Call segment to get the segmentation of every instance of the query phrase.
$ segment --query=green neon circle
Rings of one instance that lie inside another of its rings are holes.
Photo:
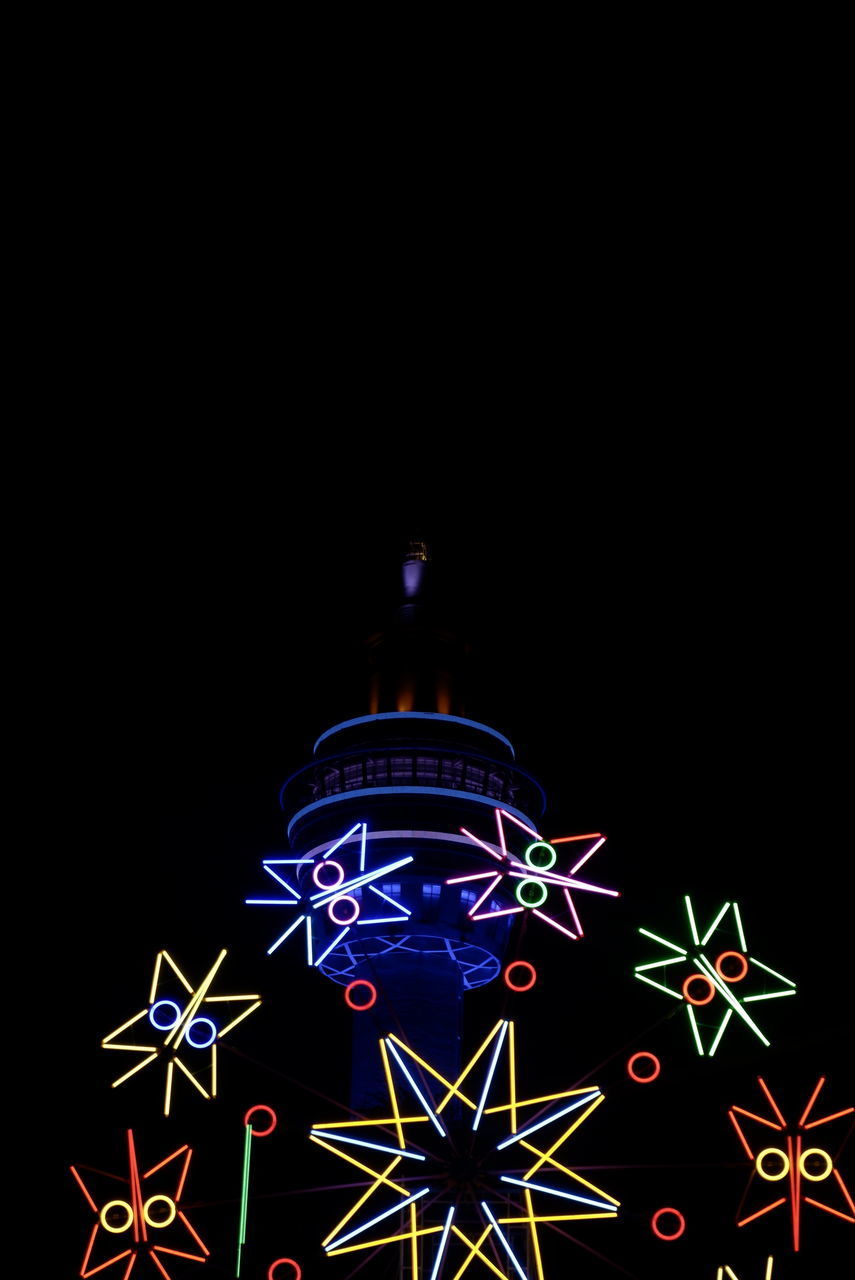
[[[151,1226],[157,1228],[168,1226],[174,1219],[176,1215],[176,1206],[173,1200],[167,1196],[162,1194],[156,1194],[149,1198],[145,1203],[143,1211],[145,1221]],[[158,1201],[163,1201],[168,1205],[171,1211],[170,1215],[164,1220],[154,1220],[150,1217],[149,1210],[151,1205]]]
[[[520,880],[515,893],[516,898],[524,907],[531,908],[539,907],[546,899],[548,891],[546,886],[542,881],[530,878]],[[530,885],[537,886],[538,889],[542,891],[542,896],[536,901],[528,901],[523,894],[523,890]]]
[[[801,1153],[799,1161],[799,1168],[802,1176],[811,1181],[821,1181],[827,1178],[832,1171],[833,1163],[831,1157],[825,1150],[817,1148],[809,1148]],[[825,1170],[820,1174],[815,1174],[809,1173],[805,1167],[805,1159],[811,1155],[819,1155],[825,1158],[826,1164]]]
[[[557,853],[551,845],[543,841],[539,841],[531,844],[526,850],[524,856],[526,862],[532,869],[539,870],[549,870],[555,863],[557,859]],[[534,849],[543,849],[548,850],[549,860],[541,863],[532,860],[531,854]]]
[[[769,1181],[778,1181],[786,1177],[790,1170],[790,1161],[788,1156],[782,1150],[770,1147],[762,1150],[756,1157],[755,1164],[756,1169],[760,1176]],[[765,1171],[762,1166],[763,1158],[771,1153],[783,1161],[783,1167],[778,1173],[772,1174]]]
[[[99,1216],[100,1221],[105,1230],[117,1234],[126,1231],[132,1223],[134,1219],[134,1215],[132,1207],[126,1202],[118,1199],[109,1202],[104,1205]],[[106,1220],[106,1216],[109,1210],[117,1206],[121,1207],[127,1210],[128,1216],[127,1221],[121,1226],[111,1226]]]

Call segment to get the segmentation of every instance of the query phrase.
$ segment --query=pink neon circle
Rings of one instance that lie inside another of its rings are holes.
[[[701,973],[693,973],[686,978],[682,986],[682,992],[686,1000],[692,1005],[701,1006],[708,1004],[714,998],[716,991],[715,987],[710,978]],[[689,984],[698,980],[705,982],[709,988],[709,993],[705,999],[692,998],[688,992]]]
[[[302,1271],[297,1262],[290,1258],[279,1258],[271,1264],[267,1274],[267,1280],[301,1280],[302,1275]],[[281,1265],[289,1265],[294,1269],[293,1274],[289,1277],[282,1275],[278,1277],[274,1275],[275,1269]]]
[[[366,980],[355,980],[345,987],[345,1000],[349,1007],[355,1011],[361,1011],[366,1010],[372,1007],[376,1001],[377,997],[377,990],[373,983]],[[365,987],[369,989],[369,999],[363,1004],[355,1003],[352,998],[351,993],[353,989],[360,987]]]
[[[742,980],[747,972],[748,966],[747,957],[740,952],[734,951],[726,951],[720,954],[715,962],[715,968],[720,977],[725,981],[729,983],[734,983]],[[729,957],[735,957],[741,961],[743,966],[741,972],[737,975],[729,975],[723,972],[721,966],[721,962]]]
[[[252,1133],[254,1137],[261,1137],[268,1136],[275,1128],[277,1124],[277,1117],[275,1111],[270,1107],[265,1104],[257,1104],[250,1108],[247,1112],[244,1118],[244,1126],[249,1125],[252,1129]],[[266,1111],[271,1118],[271,1123],[269,1127],[264,1130],[253,1128],[251,1118],[256,1111]]]
[[[648,1083],[654,1081],[660,1073],[661,1069],[661,1064],[658,1058],[654,1054],[647,1051],[639,1051],[632,1055],[627,1064],[627,1071],[631,1079],[639,1083]],[[649,1059],[656,1066],[652,1073],[648,1075],[640,1076],[633,1070],[633,1066],[640,1059]]]
[[[313,868],[312,877],[315,884],[320,888],[334,888],[341,884],[344,878],[345,873],[342,865],[335,861],[321,861]],[[339,873],[337,878],[325,884],[320,877],[319,873],[323,871],[327,867],[335,867]]]
[[[534,985],[537,979],[537,975],[535,967],[527,961],[521,960],[517,960],[507,964],[504,974],[504,981],[509,989],[516,992],[524,992],[531,989]],[[529,981],[523,984],[515,985],[511,980],[511,971],[518,968],[527,970],[530,975]]]
[[[671,1207],[663,1207],[655,1212],[651,1221],[652,1230],[657,1237],[662,1240],[668,1242],[678,1239],[684,1233],[686,1225],[685,1219],[681,1212]],[[658,1221],[663,1214],[673,1214],[680,1221],[676,1231],[670,1235],[663,1232],[659,1229]]]
[[[331,900],[327,908],[330,919],[335,923],[341,925],[351,925],[357,918],[360,911],[360,906],[357,900],[349,895],[341,895]],[[352,904],[353,908],[353,914],[347,919],[340,919],[335,913],[333,909],[337,903],[348,902]]]

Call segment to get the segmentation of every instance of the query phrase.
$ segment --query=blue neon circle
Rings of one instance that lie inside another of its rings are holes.
[[[218,1033],[216,1025],[210,1019],[203,1017],[198,1017],[193,1019],[188,1025],[185,1035],[188,1042],[192,1047],[199,1048],[205,1048],[210,1046],[216,1038]],[[210,1039],[204,1042],[200,1042],[193,1039],[190,1033],[192,1028],[201,1023],[207,1024],[212,1033]]]
[[[157,1029],[163,1031],[171,1030],[178,1022],[181,1016],[182,1010],[173,1000],[163,999],[152,1005],[149,1011],[149,1019],[152,1025]],[[165,1024],[158,1023],[154,1015],[156,1010],[164,1006],[168,1006],[175,1011],[175,1016],[172,1021]]]

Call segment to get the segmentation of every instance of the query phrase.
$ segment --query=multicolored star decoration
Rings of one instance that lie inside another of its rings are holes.
[[[447,884],[487,882],[479,895],[475,895],[467,914],[473,920],[492,919],[497,916],[529,912],[547,925],[575,941],[583,936],[583,929],[571,892],[577,890],[618,897],[620,892],[577,878],[577,871],[604,845],[606,837],[598,833],[557,837],[546,840],[536,831],[507,810],[495,808],[498,844],[488,843],[461,826],[460,831],[499,864],[484,871],[452,877],[446,880]],[[554,870],[558,857],[555,846],[568,843],[579,844],[582,850],[565,875]],[[529,839],[522,858],[509,851],[504,824],[506,819],[524,832]],[[513,905],[505,905],[509,888]],[[549,912],[541,909],[548,904]]]
[[[516,1275],[521,1280],[545,1280],[540,1234],[549,1224],[586,1219],[616,1219],[620,1202],[569,1167],[561,1148],[605,1099],[600,1089],[592,1085],[530,1098],[518,1097],[514,1022],[498,1021],[453,1083],[392,1033],[378,1042],[390,1105],[387,1117],[316,1124],[309,1135],[312,1141],[369,1177],[366,1189],[322,1241],[328,1256],[392,1245],[407,1246],[412,1280],[458,1280],[466,1274]],[[502,1102],[491,1102],[501,1077],[507,1080]]]
[[[157,953],[148,1004],[102,1040],[102,1047],[112,1050],[122,1050],[147,1055],[111,1084],[115,1088],[161,1056],[166,1060],[164,1115],[170,1114],[175,1068],[179,1070],[205,1099],[213,1098],[217,1091],[217,1043],[261,1004],[259,995],[211,995],[209,990],[227,952],[223,949],[197,988],[193,987],[167,951]],[[202,1007],[225,1002],[245,1003],[249,1006],[221,1027],[211,1017],[200,1014]],[[166,1033],[162,1044],[118,1042],[115,1038],[144,1021],[146,1036],[152,1031]],[[210,1048],[210,1052],[203,1066],[192,1071],[179,1053],[179,1048],[192,1059]],[[197,1078],[202,1071],[206,1071],[209,1082],[206,1089]],[[169,997],[160,993],[169,989]]]
[[[120,1280],[128,1280],[140,1259],[148,1259],[165,1280],[173,1280],[164,1262],[171,1257],[200,1262],[206,1262],[210,1252],[180,1207],[192,1153],[186,1143],[144,1173],[140,1173],[133,1132],[127,1130],[129,1177],[101,1174],[129,1185],[128,1198],[109,1198],[99,1205],[76,1168],[71,1165],[71,1171],[89,1205],[97,1217],[91,1232],[79,1274],[85,1280],[118,1264],[124,1265]],[[169,1192],[153,1190],[156,1186],[168,1188]],[[118,1244],[120,1250],[107,1257],[111,1252]],[[145,1187],[149,1179],[156,1179]],[[170,1165],[169,1174],[163,1174]],[[160,1243],[165,1239],[173,1243]]]
[[[311,967],[319,967],[330,953],[355,929],[387,923],[405,923],[412,912],[373,883],[413,861],[412,854],[372,869],[366,869],[367,823],[358,823],[324,850],[313,850],[298,858],[269,858],[261,860],[264,871],[275,880],[288,896],[245,900],[246,905],[285,907],[297,914],[267,949],[268,956],[303,925],[305,929],[307,964]],[[279,869],[286,867],[294,868],[289,873]],[[327,942],[330,931],[335,936]]]
[[[703,933],[699,929],[690,897],[684,897],[690,938],[686,946],[668,940],[640,926],[639,933],[666,948],[670,954],[666,958],[635,966],[635,977],[671,997],[683,1002],[698,1054],[712,1058],[734,1013],[767,1048],[770,1042],[744,1006],[753,1002],[796,995],[795,983],[747,953],[747,947],[738,903],[725,902]],[[730,912],[735,933],[724,945],[714,942],[708,956],[705,948],[717,937],[726,933],[725,920]],[[742,984],[750,972],[765,988],[750,994],[743,994]],[[688,966],[690,971],[675,988],[667,982],[676,974],[682,977],[685,968],[676,969],[672,966]],[[768,991],[770,977],[785,985]],[[649,977],[651,971],[657,972],[662,982]],[[734,940],[738,940],[738,949],[734,949]],[[708,1033],[704,1044],[703,1030]],[[734,994],[737,987],[741,996]]]
[[[855,1107],[851,1106],[819,1118],[809,1119],[827,1078],[820,1077],[797,1123],[787,1121],[766,1083],[758,1076],[769,1112],[763,1116],[734,1105],[728,1113],[741,1143],[753,1165],[744,1203],[756,1174],[765,1182],[786,1185],[788,1195],[774,1196],[771,1202],[737,1220],[738,1227],[746,1225],[789,1202],[790,1207],[793,1250],[797,1253],[801,1247],[801,1201],[851,1224],[855,1222],[855,1204],[830,1152],[823,1147],[813,1145],[807,1132],[853,1113]],[[805,1183],[811,1189],[831,1179],[837,1190],[837,1208],[805,1193]],[[775,1139],[766,1135],[751,1146],[737,1115],[776,1133]]]

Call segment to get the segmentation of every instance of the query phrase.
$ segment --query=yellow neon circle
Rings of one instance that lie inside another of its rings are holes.
[[[134,1215],[132,1207],[126,1202],[119,1200],[113,1200],[104,1205],[99,1216],[100,1223],[107,1231],[118,1234],[127,1230],[134,1220]],[[127,1221],[121,1226],[111,1226],[106,1220],[106,1216],[109,1210],[115,1206],[119,1206],[127,1210],[128,1216]]]
[[[802,1152],[799,1161],[799,1168],[802,1176],[811,1181],[821,1181],[828,1177],[832,1170],[833,1163],[828,1153],[822,1149],[814,1148],[810,1148]],[[826,1167],[823,1173],[816,1175],[807,1172],[804,1162],[809,1155],[818,1155],[823,1156],[826,1162]]]
[[[758,1173],[765,1179],[771,1181],[777,1181],[786,1177],[790,1169],[790,1162],[789,1158],[782,1150],[774,1148],[764,1148],[757,1156],[755,1162],[755,1166]],[[775,1174],[766,1173],[761,1166],[764,1156],[772,1154],[778,1157],[784,1162],[782,1170]]]
[[[174,1219],[176,1215],[176,1204],[167,1196],[160,1193],[149,1198],[145,1203],[143,1211],[145,1220],[150,1226],[158,1228],[168,1226]],[[171,1211],[170,1216],[164,1220],[154,1220],[150,1217],[149,1210],[151,1205],[158,1200],[166,1203],[169,1207]]]

